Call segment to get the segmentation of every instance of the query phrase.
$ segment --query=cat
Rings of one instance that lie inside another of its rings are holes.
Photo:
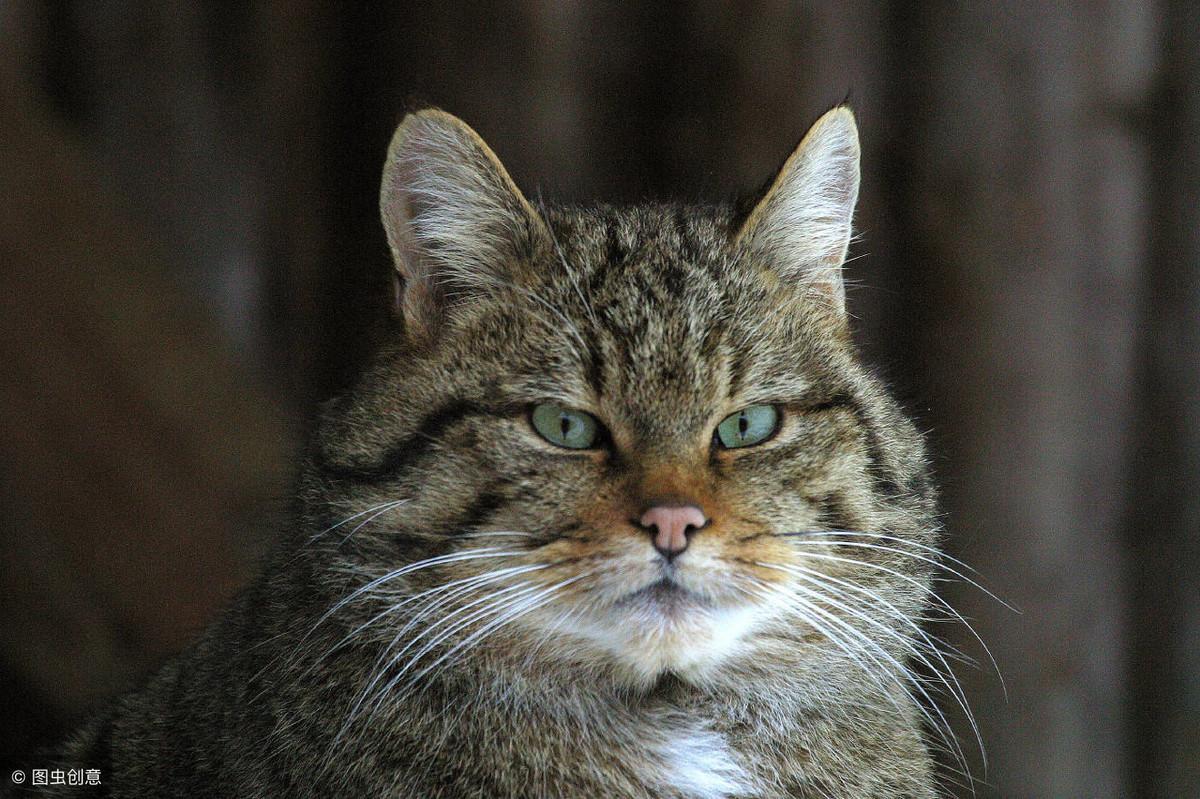
[[[755,202],[705,207],[649,203],[625,207],[530,204],[486,143],[461,120],[434,108],[407,114],[390,143],[383,174],[380,210],[394,264],[394,329],[353,390],[325,406],[299,486],[297,520],[256,581],[196,645],[85,726],[61,753],[64,766],[101,769],[103,786],[59,791],[91,797],[629,797],[685,799],[812,797],[933,797],[942,790],[930,756],[945,720],[914,667],[940,675],[949,667],[918,622],[935,600],[929,585],[939,562],[936,501],[921,436],[860,360],[851,341],[842,277],[859,185],[860,146],[853,113],[839,105],[816,122]]]

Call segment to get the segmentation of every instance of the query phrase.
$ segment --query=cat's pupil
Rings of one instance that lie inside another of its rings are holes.
[[[565,439],[571,427],[571,419],[565,414],[560,414],[560,425],[562,437]]]
[[[745,411],[742,411],[739,415],[738,424],[739,436],[744,438],[749,426],[749,422]]]

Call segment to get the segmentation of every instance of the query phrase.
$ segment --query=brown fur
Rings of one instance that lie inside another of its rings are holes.
[[[919,704],[898,665],[922,647],[911,621],[923,613],[932,564],[917,556],[935,543],[934,503],[919,435],[852,351],[841,306],[838,243],[800,264],[761,228],[784,223],[768,207],[742,226],[731,207],[531,207],[484,144],[454,117],[431,111],[408,117],[393,143],[382,195],[385,221],[403,285],[397,306],[405,319],[354,390],[327,407],[302,484],[298,522],[258,581],[199,644],[89,726],[68,747],[63,762],[102,768],[110,796],[698,797],[930,797],[935,791]],[[646,505],[664,500],[698,504],[711,520],[680,558],[678,579],[692,594],[676,603],[636,592],[655,581],[662,565],[635,520]],[[587,411],[603,422],[611,439],[597,450],[563,450],[540,438],[529,425],[529,408],[547,400]],[[743,450],[713,447],[713,430],[725,415],[762,402],[782,408],[783,426],[770,441]],[[457,592],[438,588],[501,568],[540,567]],[[811,568],[840,605],[802,592],[820,587],[764,563]],[[506,555],[437,563],[401,575],[405,564],[490,547]],[[470,208],[439,208],[441,185],[468,182]],[[526,613],[455,650],[506,608]],[[857,187],[857,140],[852,175],[837,173],[851,208]],[[812,599],[824,613],[787,604],[786,596]],[[854,127],[847,110],[819,124]],[[787,536],[802,531],[849,531],[832,537]],[[545,604],[521,606],[543,590]],[[409,190],[434,173],[424,192]]]

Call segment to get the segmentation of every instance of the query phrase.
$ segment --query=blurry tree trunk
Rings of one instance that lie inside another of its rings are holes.
[[[1139,399],[1141,423],[1134,455],[1129,534],[1131,584],[1137,587],[1137,603],[1132,616],[1134,688],[1129,712],[1134,725],[1132,757],[1139,796],[1200,796],[1200,685],[1197,681],[1197,658],[1200,651],[1200,472],[1200,92],[1200,16],[1193,2],[1169,2],[1163,26],[1164,49],[1163,82],[1148,123],[1154,135],[1154,241],[1142,314],[1142,381]]]
[[[220,208],[246,187],[218,169],[221,190],[207,193],[203,178],[219,137],[205,136],[205,112],[182,92],[174,101],[175,116],[150,93],[129,84],[143,58],[173,49],[138,41],[107,42],[128,59],[87,71],[93,79],[111,79],[91,93],[95,104],[114,103],[105,120],[124,119],[128,125],[92,130],[86,139],[52,108],[35,65],[53,26],[42,16],[49,6],[14,2],[1,8],[5,35],[24,60],[0,59],[0,198],[0,287],[7,303],[0,321],[0,511],[0,679],[4,681],[5,730],[0,751],[41,743],[34,736],[89,708],[190,642],[252,572],[255,559],[267,541],[265,504],[281,493],[291,466],[293,436],[279,420],[280,407],[231,351],[249,308],[225,308],[217,294],[183,277],[190,267],[205,279],[253,269],[239,235],[222,236],[223,227],[245,207]],[[138,29],[129,14],[91,25],[93,35]],[[167,120],[176,120],[187,135],[173,136]],[[247,231],[254,220],[242,219],[234,228]],[[87,53],[62,47],[83,61]],[[108,154],[101,159],[83,140]]]
[[[325,250],[320,189],[327,176],[321,170],[326,55],[336,34],[317,2],[257,2],[220,13],[200,5],[68,2],[60,22],[75,33],[67,95],[87,98],[74,111],[80,128],[113,186],[170,250],[170,269],[182,284],[203,299],[235,357],[284,387],[298,408],[306,408],[328,387],[324,367],[333,360],[320,310]]]
[[[0,288],[8,303],[0,322],[0,407],[2,538],[0,625],[7,631],[0,660],[29,680],[63,712],[75,712],[190,640],[244,579],[265,538],[246,526],[286,471],[289,439],[261,389],[228,358],[210,321],[173,285],[155,243],[121,212],[112,192],[96,176],[96,169],[32,99],[26,86],[0,78],[5,117],[0,129],[0,194],[11,202],[0,220]]]
[[[1135,331],[1148,217],[1148,141],[1137,122],[1148,105],[1156,60],[1151,8],[1120,4],[1080,7],[1009,2],[913,8],[910,33],[922,35],[924,87],[911,86],[910,176],[901,199],[912,238],[910,304],[922,308],[924,355],[917,368],[928,373],[943,427],[934,434],[946,459],[942,466],[952,548],[983,572],[986,582],[1021,606],[1022,614],[997,613],[987,596],[961,588],[954,600],[998,652],[1012,701],[1006,704],[987,672],[968,675],[998,789],[1003,796],[1124,796],[1129,794],[1125,745],[1127,603],[1123,550],[1129,435],[1134,413]]]

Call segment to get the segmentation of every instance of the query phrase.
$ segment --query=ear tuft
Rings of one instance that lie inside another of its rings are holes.
[[[398,127],[389,146],[381,188],[381,216],[397,271],[403,283],[397,294],[397,305],[413,335],[432,335],[445,315],[452,295],[460,300],[473,292],[517,279],[543,223],[490,148],[472,129],[456,117],[434,108],[409,114]]]
[[[826,112],[810,129],[784,165],[763,197],[750,213],[736,235],[735,242],[750,248],[787,279],[819,293],[830,301],[838,314],[844,314],[844,290],[841,273],[852,233],[852,217],[858,194],[860,149],[856,123],[852,112],[844,105]]]

